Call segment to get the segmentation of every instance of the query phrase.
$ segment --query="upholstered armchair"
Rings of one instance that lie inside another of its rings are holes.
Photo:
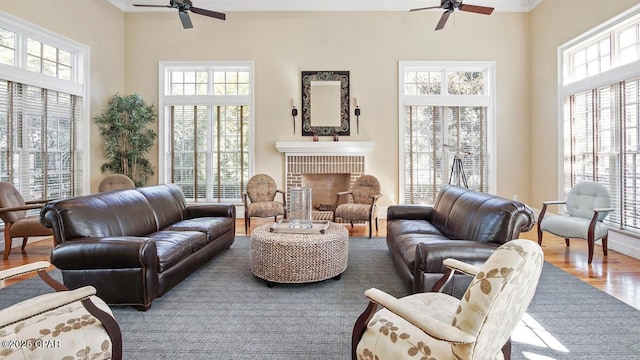
[[[21,302],[0,311],[0,339],[3,345],[0,349],[0,359],[74,359],[78,358],[95,359],[122,359],[122,338],[120,328],[108,306],[99,298],[95,296],[96,290],[91,285],[69,291],[65,286],[49,276],[46,271],[50,264],[44,261],[38,262],[0,271],[0,281],[37,271],[41,278],[58,292],[44,294]]]
[[[0,217],[4,223],[4,234],[5,250],[3,259],[7,260],[11,250],[13,238],[18,237],[23,238],[22,249],[24,251],[29,237],[38,236],[53,236],[52,229],[46,228],[40,223],[38,214],[32,215],[27,215],[27,210],[40,209],[48,200],[25,201],[19,191],[10,182],[0,182]]]
[[[103,178],[99,184],[98,188],[98,192],[103,192],[119,190],[135,188],[135,184],[132,179],[127,176],[123,174],[111,174]]]
[[[275,222],[279,216],[287,217],[286,204],[286,196],[284,191],[277,189],[275,181],[269,175],[263,174],[257,174],[250,179],[247,183],[246,191],[242,195],[244,207],[245,233],[247,233],[250,226],[250,221],[251,217],[273,217]],[[282,195],[282,201],[276,201],[276,194]]]
[[[540,246],[533,241],[517,239],[508,242],[498,248],[480,268],[452,259],[444,260],[447,267],[474,277],[463,297],[459,299],[439,292],[418,293],[398,299],[375,288],[370,289],[365,292],[370,301],[369,306],[357,320],[352,334],[352,359],[475,359],[480,360],[503,359],[503,349],[510,358],[510,337],[528,306],[536,290],[543,263],[543,254]],[[384,308],[376,312],[378,305]]]
[[[354,183],[351,190],[337,193],[333,218],[334,223],[338,217],[349,222],[353,228],[353,221],[365,221],[369,223],[369,238],[372,238],[372,224],[375,220],[376,232],[378,231],[378,211],[376,203],[378,199],[382,196],[380,189],[380,183],[374,176],[368,175],[361,175]],[[343,196],[348,196],[348,202],[340,203]]]
[[[566,246],[570,246],[570,239],[575,238],[587,240],[588,246],[588,264],[592,263],[594,253],[595,241],[602,239],[602,248],[604,256],[607,256],[608,230],[607,226],[602,222],[610,212],[614,210],[610,206],[611,202],[609,192],[606,187],[601,184],[593,182],[582,182],[577,184],[570,190],[566,200],[544,201],[538,220],[538,243],[542,245],[543,230],[565,239]],[[566,206],[567,215],[547,214],[547,206],[552,205],[562,205]]]

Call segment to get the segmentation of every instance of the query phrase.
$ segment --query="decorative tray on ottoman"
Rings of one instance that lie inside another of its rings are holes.
[[[312,221],[312,227],[307,229],[301,228],[289,228],[289,219],[284,219],[277,222],[270,226],[270,232],[289,233],[299,233],[320,234],[324,234],[329,226],[329,221],[325,220],[321,221]]]

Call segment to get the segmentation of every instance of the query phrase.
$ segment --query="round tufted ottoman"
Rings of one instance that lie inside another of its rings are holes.
[[[253,274],[266,281],[268,286],[272,287],[276,283],[301,283],[314,282],[332,278],[339,279],[341,274],[346,270],[348,258],[348,230],[343,226],[334,223],[330,223],[324,234],[270,232],[270,225],[263,225],[257,228],[252,232],[250,249],[251,255],[251,265]]]

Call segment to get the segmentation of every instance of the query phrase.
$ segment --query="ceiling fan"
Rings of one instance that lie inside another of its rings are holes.
[[[463,4],[462,0],[458,1],[454,0],[441,0],[441,6],[436,6],[421,8],[412,9],[409,11],[418,11],[432,9],[437,9],[441,8],[446,10],[441,17],[435,29],[436,30],[443,29],[450,15],[457,9],[463,11],[487,15],[489,15],[493,12],[494,8],[490,7]]]
[[[190,19],[189,15],[187,11],[202,15],[211,17],[222,20],[226,20],[226,15],[223,13],[208,10],[199,8],[193,6],[192,1],[188,0],[170,0],[168,5],[157,5],[137,4],[133,4],[133,6],[142,7],[152,7],[173,8],[178,9],[178,12],[183,28],[187,29],[189,28],[193,28],[193,25]]]

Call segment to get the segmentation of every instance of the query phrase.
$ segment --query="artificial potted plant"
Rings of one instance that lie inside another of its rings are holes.
[[[146,104],[141,95],[135,94],[124,96],[116,93],[112,98],[102,113],[95,118],[101,134],[105,141],[105,150],[108,161],[101,166],[101,173],[110,172],[124,174],[133,180],[136,186],[145,186],[154,172],[151,162],[145,157],[150,150],[157,135],[154,130],[148,128],[147,124],[152,123],[157,117],[157,112],[155,106]]]

